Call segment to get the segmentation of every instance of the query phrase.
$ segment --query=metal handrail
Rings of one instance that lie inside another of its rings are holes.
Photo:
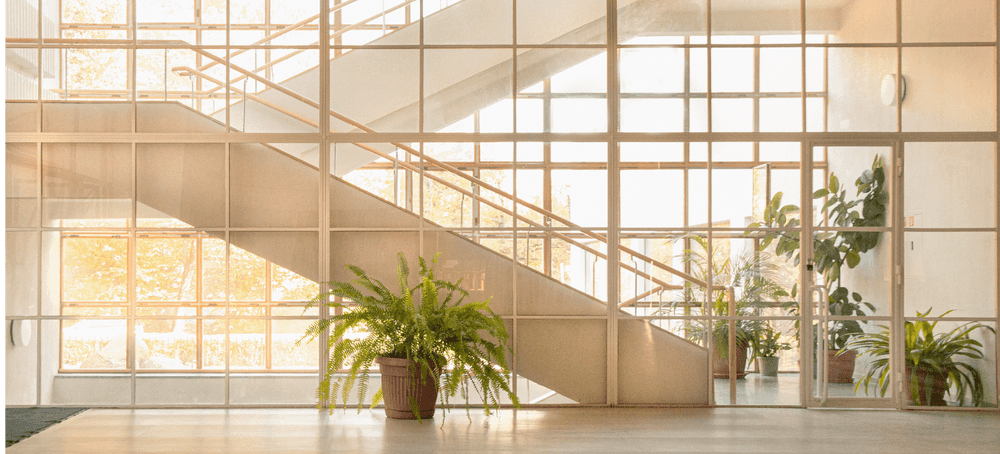
[[[402,143],[392,142],[390,144],[404,151],[487,190],[552,220],[560,223],[600,242],[608,244],[607,237],[590,229],[583,228],[552,212],[528,202],[439,160],[430,157]],[[258,75],[253,71],[234,65],[230,61],[194,46],[187,42],[174,40],[141,40],[141,44],[170,45],[188,49],[220,64],[227,64],[229,68],[270,88],[318,110],[320,107],[319,103]],[[691,283],[707,288],[706,282],[629,248],[623,245],[618,245],[618,250]],[[442,179],[425,174],[433,179],[529,224],[536,227],[544,228],[545,226],[505,208]],[[318,124],[253,95],[248,94],[235,88],[230,84],[229,88],[237,91],[252,100],[316,128]],[[366,133],[377,133],[377,131],[330,108],[328,114],[337,119]],[[385,159],[396,162],[413,171],[420,171],[408,164],[365,144],[354,144]],[[607,255],[555,231],[553,235],[607,260]],[[648,279],[666,288],[670,284],[621,262],[620,267]],[[221,86],[226,85],[215,79],[210,79],[202,72],[190,67],[178,67],[188,75],[202,77]]]
[[[369,17],[356,23],[338,30],[327,37],[328,40],[335,38],[358,28],[371,21],[409,5],[418,0],[406,0],[398,5],[382,11],[382,13]],[[302,27],[320,16],[316,15],[310,18],[289,26],[276,33],[249,45],[251,46],[258,45],[268,41],[276,37]],[[255,73],[268,69],[297,55],[301,54],[305,50],[296,50],[271,61],[255,69]],[[348,2],[342,3],[330,9],[331,13],[359,0],[349,0]],[[216,65],[222,63],[215,62],[211,62],[196,69],[203,71]],[[183,67],[176,67],[172,69],[174,73],[180,76],[187,75],[180,71]],[[238,55],[253,49],[242,49],[236,52],[233,52],[232,56]],[[245,75],[234,78],[230,83],[238,82],[246,78]],[[223,88],[220,86],[208,90],[208,93],[213,93]],[[309,46],[314,46],[319,44],[319,40],[310,44]]]
[[[408,153],[479,186],[528,209],[576,230],[607,245],[607,240],[605,236],[588,229],[583,228],[552,212],[517,197],[443,162],[428,156],[402,143],[392,142],[390,144]],[[230,63],[230,68],[262,84],[319,110],[319,104],[272,81],[265,79],[246,69]],[[619,250],[692,283],[707,288],[706,282],[622,245],[617,245]],[[328,113],[335,118],[366,133],[377,133],[377,131],[330,108]],[[396,158],[364,144],[354,144],[391,161],[395,162]],[[628,269],[661,285],[669,284],[625,265],[621,264],[622,268]],[[223,62],[223,58],[190,46],[193,51],[213,60]],[[498,208],[537,227],[545,227],[537,223],[515,213],[509,212],[504,208]],[[476,198],[480,198],[451,183],[440,180],[446,185]],[[607,255],[601,254],[602,258],[607,259]],[[270,107],[271,103],[265,103]]]

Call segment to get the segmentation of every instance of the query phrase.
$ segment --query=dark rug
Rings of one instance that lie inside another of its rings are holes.
[[[43,408],[33,407],[31,408],[6,408],[6,446],[8,447],[45,429],[87,409],[78,407],[51,407]]]

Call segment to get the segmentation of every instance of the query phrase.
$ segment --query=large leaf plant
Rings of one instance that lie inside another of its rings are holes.
[[[981,374],[968,360],[983,360],[982,344],[969,336],[976,330],[983,329],[996,333],[995,328],[976,322],[964,323],[945,333],[935,335],[936,321],[917,320],[904,322],[905,364],[908,375],[910,401],[918,405],[926,405],[932,402],[931,396],[935,377],[946,377],[946,391],[962,406],[968,396],[975,407],[984,404],[984,389]],[[883,398],[888,390],[890,382],[890,332],[888,327],[880,325],[880,331],[856,337],[849,342],[846,348],[857,350],[871,358],[862,377],[855,386],[855,391],[864,386],[867,396],[872,380],[876,381],[875,389]],[[927,317],[931,310],[922,313],[917,312],[918,317]],[[953,311],[947,311],[940,316],[946,316]],[[951,388],[955,388],[955,393],[951,394]],[[921,387],[925,393],[920,393]]]
[[[510,352],[507,333],[502,319],[487,306],[489,301],[463,302],[470,295],[460,286],[461,280],[454,282],[435,278],[433,267],[437,255],[430,266],[420,257],[419,283],[411,287],[408,281],[410,270],[404,257],[400,252],[397,263],[398,293],[392,292],[381,282],[368,276],[361,268],[351,265],[346,266],[356,277],[352,282],[329,282],[330,290],[314,297],[307,307],[318,305],[343,309],[341,313],[312,323],[299,343],[314,339],[329,329],[329,357],[324,375],[317,392],[320,409],[324,402],[331,401],[331,412],[339,395],[346,410],[348,397],[356,384],[359,388],[358,411],[362,408],[368,389],[371,367],[378,356],[411,360],[420,377],[437,376],[434,372],[443,371],[439,384],[440,404],[447,406],[450,398],[460,391],[468,413],[470,392],[475,391],[482,397],[484,412],[489,415],[492,409],[497,409],[504,394],[518,407],[520,402],[510,389],[506,353]],[[383,400],[380,387],[372,397],[371,408]],[[365,330],[369,334],[361,339],[346,334]],[[350,303],[335,302],[334,297],[346,298]],[[344,364],[348,372],[339,373]]]
[[[817,234],[813,240],[814,266],[829,287],[829,314],[837,316],[865,316],[876,309],[857,292],[852,292],[842,285],[842,269],[845,264],[851,270],[860,264],[861,255],[877,247],[882,233],[875,231],[861,232],[838,231]],[[854,182],[857,192],[855,197],[849,197],[846,189],[835,174],[831,173],[826,187],[813,192],[813,199],[827,198],[822,210],[828,213],[830,225],[836,227],[878,227],[885,226],[889,194],[885,186],[886,175],[881,157],[876,155],[870,168],[865,170]],[[761,247],[766,248],[774,243],[774,254],[783,256],[797,266],[800,262],[801,246],[800,234],[796,231],[801,225],[801,220],[793,215],[801,210],[797,205],[781,205],[782,193],[778,191],[765,206],[763,222],[751,223],[748,228],[776,228],[762,235]],[[851,337],[864,332],[858,322],[853,320],[839,320],[832,325],[829,332],[829,349],[841,350]],[[797,296],[798,290],[796,283],[791,290],[791,297]],[[752,231],[747,231],[748,236],[757,235]]]

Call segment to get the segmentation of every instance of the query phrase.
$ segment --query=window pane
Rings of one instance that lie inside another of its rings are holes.
[[[752,132],[753,128],[754,103],[752,99],[719,99],[717,98],[712,100],[712,128],[713,132]]]
[[[801,55],[801,48],[761,48],[760,53],[760,91],[765,92],[797,92],[802,90]]]
[[[98,370],[121,370],[127,368],[126,361],[126,345],[127,341],[125,320],[102,320],[89,319],[85,320],[62,320],[62,345],[61,354],[62,362],[60,366],[65,369]]]
[[[684,50],[680,48],[628,48],[621,50],[620,67],[620,73],[621,93],[683,93],[685,72]]]
[[[30,227],[38,224],[38,202],[37,198],[38,182],[37,168],[38,170],[36,144],[8,143],[6,149],[6,183],[5,187],[6,201],[6,219],[7,227]]]
[[[148,319],[137,320],[136,351],[136,369],[153,370],[190,370],[197,368],[197,338],[196,334],[198,321],[194,319]]]
[[[127,295],[128,255],[128,238],[82,237],[67,237],[62,240],[62,301],[98,302],[126,302]]]
[[[607,16],[607,2],[602,0],[517,0],[517,44],[601,44],[606,42],[606,27],[601,19]]]
[[[965,1],[959,2],[944,0],[907,0],[901,2],[902,22],[902,38],[904,42],[963,42],[984,41],[993,42],[996,38],[995,1]]]
[[[230,300],[235,301],[265,301],[265,260],[235,245],[231,245],[229,261],[230,279]]]
[[[63,226],[124,227],[130,224],[132,191],[131,148],[128,144],[44,144],[42,177],[43,181],[43,220],[48,226],[59,223]]]
[[[996,82],[997,72],[995,47],[948,47],[944,48],[904,48],[902,55],[903,74],[905,79],[913,83],[903,99],[903,131],[995,131],[997,126],[996,117]]]
[[[846,43],[890,43],[896,41],[896,10],[894,1],[874,1],[830,2],[826,0],[806,0],[806,32],[812,34],[831,34],[831,42]]]
[[[552,132],[607,132],[607,101],[603,99],[554,99],[552,103]]]
[[[318,294],[319,290],[318,284],[292,271],[277,264],[272,264],[272,277],[271,288],[272,294],[271,301],[309,301]]]
[[[217,238],[204,238],[202,241],[202,266],[201,270],[202,274],[202,299],[205,301],[224,301],[226,293],[226,244],[224,240]],[[221,234],[216,233],[215,235],[221,236]]]
[[[316,369],[318,365],[318,339],[297,346],[296,342],[301,339],[306,330],[314,321],[310,320],[272,320],[271,325],[271,345],[272,369]]]
[[[684,100],[680,99],[622,99],[620,103],[621,109],[621,131],[626,132],[684,132]]]
[[[712,91],[716,93],[735,92],[752,92],[754,88],[754,49],[726,48],[713,48],[712,53]]]
[[[138,301],[162,301],[195,302],[197,286],[197,241],[193,238],[138,238],[136,242],[137,265],[136,270],[136,297]]]
[[[230,369],[245,370],[266,368],[266,357],[265,320],[255,319],[237,319],[229,321],[230,337]]]

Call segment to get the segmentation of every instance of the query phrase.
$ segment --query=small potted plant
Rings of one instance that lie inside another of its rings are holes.
[[[792,347],[790,343],[780,341],[781,333],[774,331],[769,325],[761,332],[759,337],[755,341],[755,348],[757,355],[757,366],[762,376],[776,377],[778,372],[778,367],[779,359],[777,356],[780,351],[791,350]]]
[[[984,387],[980,372],[966,360],[983,359],[982,344],[971,338],[970,334],[979,329],[985,329],[995,334],[996,330],[992,327],[976,322],[965,323],[945,333],[936,335],[934,331],[938,322],[919,321],[905,321],[905,376],[909,386],[908,396],[910,405],[946,406],[945,394],[951,395],[959,405],[963,405],[968,396],[973,406],[981,406],[984,402]],[[884,397],[889,388],[890,376],[889,351],[890,336],[888,327],[880,326],[880,332],[854,337],[845,348],[861,351],[860,356],[868,355],[871,359],[863,375],[855,387],[855,392],[863,386],[867,395],[872,381],[877,379],[875,390]],[[926,317],[932,310],[923,313],[917,312],[918,317]],[[950,310],[940,316],[948,316]],[[956,393],[951,394],[952,387]]]
[[[457,282],[435,279],[433,269],[420,257],[420,282],[412,287],[408,284],[409,266],[400,252],[397,265],[399,292],[395,294],[379,281],[371,278],[362,269],[351,265],[346,266],[356,277],[352,282],[330,282],[330,291],[316,296],[308,305],[323,304],[331,308],[346,308],[339,314],[313,323],[299,342],[314,339],[329,328],[329,361],[318,391],[319,405],[328,400],[335,405],[339,393],[345,407],[351,390],[357,385],[359,389],[359,413],[367,392],[371,367],[375,361],[380,365],[381,386],[372,397],[372,408],[384,400],[387,417],[401,419],[418,419],[431,417],[439,394],[443,405],[461,389],[463,397],[470,395],[470,385],[482,395],[484,411],[490,415],[491,408],[498,409],[501,398],[506,395],[516,408],[520,403],[509,387],[509,371],[506,361],[508,335],[501,318],[489,310],[488,301],[462,303],[469,295]],[[346,335],[351,329],[365,328],[370,334],[362,339]],[[351,300],[351,305],[333,301],[334,296]],[[346,363],[347,372],[339,375],[341,365]]]

